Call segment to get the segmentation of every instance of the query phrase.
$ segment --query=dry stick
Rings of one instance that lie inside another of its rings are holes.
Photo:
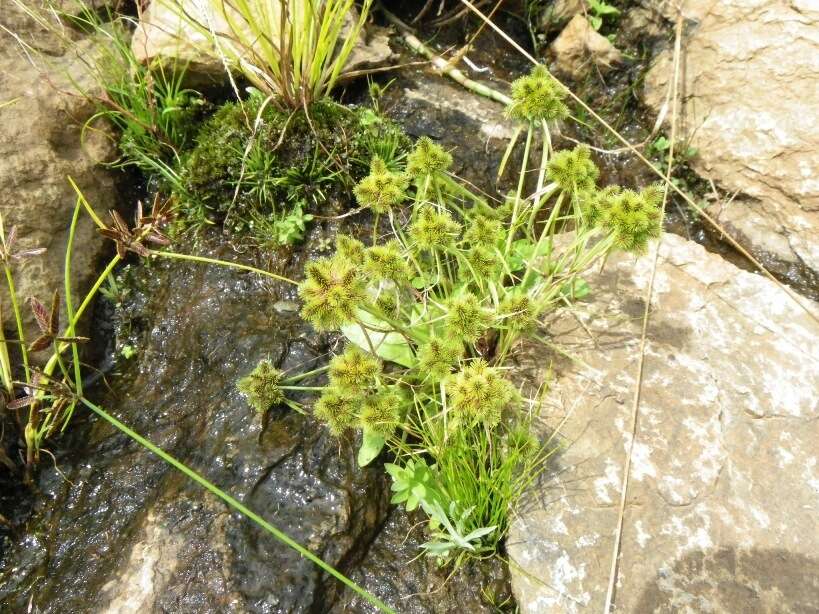
[[[635,380],[636,384],[632,408],[631,425],[631,436],[628,446],[620,497],[618,519],[614,542],[608,586],[603,613],[609,614],[614,603],[615,590],[618,573],[618,568],[631,463],[638,430],[638,419],[645,360],[645,350],[651,301],[662,239],[662,235],[656,245],[649,282],[646,292],[637,371]],[[674,52],[672,96],[671,130],[666,179],[660,218],[664,218],[668,197],[668,193],[673,165],[677,126],[679,66],[681,51],[682,25],[682,16],[681,11],[677,17]]]
[[[805,305],[797,293],[774,277],[770,272],[735,239],[726,233],[725,229],[688,195],[675,185],[651,162],[633,145],[564,84],[555,78],[555,82],[560,85],[569,96],[633,153],[665,183],[666,188],[670,188],[680,196],[717,230],[721,233],[734,248],[751,262],[762,273],[772,281],[787,294],[790,299],[797,305],[812,319],[819,325],[819,316]],[[514,48],[536,66],[541,64],[499,27],[490,20],[468,0],[460,0],[502,37]]]
[[[435,69],[448,76],[468,89],[503,104],[511,104],[511,99],[502,93],[467,77],[460,69],[456,68],[449,62],[438,55],[416,37],[400,19],[390,12],[382,7],[381,9],[386,18],[403,32],[403,38],[413,51],[428,58]]]

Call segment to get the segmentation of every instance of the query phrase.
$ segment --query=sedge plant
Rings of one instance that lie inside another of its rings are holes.
[[[273,98],[273,103],[287,109],[306,108],[315,100],[325,97],[334,87],[340,78],[368,15],[372,0],[364,0],[357,15],[353,16],[354,0],[207,0],[196,7],[186,7],[178,0],[156,0],[167,10],[178,16],[181,22],[208,40],[209,51],[221,59],[228,71],[237,71],[257,89]]]
[[[549,123],[568,114],[559,90],[543,67],[513,83],[508,115],[520,124],[501,166],[501,173],[523,138],[516,188],[502,202],[491,202],[449,173],[452,155],[428,138],[420,138],[402,170],[390,170],[382,160],[373,158],[369,175],[354,188],[360,205],[389,220],[389,236],[368,246],[354,237],[338,235],[335,255],[308,263],[298,291],[303,302],[301,314],[317,331],[340,331],[348,341],[346,349],[329,362],[328,379],[312,411],[335,435],[361,431],[360,465],[372,462],[386,446],[394,460],[387,468],[393,478],[394,502],[425,510],[433,539],[424,546],[430,554],[447,559],[493,552],[507,531],[509,512],[554,448],[535,439],[537,408],[508,377],[510,354],[522,336],[532,333],[543,315],[587,290],[581,274],[616,248],[642,254],[660,231],[660,190],[653,186],[638,192],[613,186],[598,188],[598,170],[586,147],[552,152]],[[534,188],[525,181],[533,171]]]

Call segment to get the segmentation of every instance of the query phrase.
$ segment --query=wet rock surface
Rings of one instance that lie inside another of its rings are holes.
[[[807,612],[819,609],[819,537],[815,529],[819,497],[819,351],[816,344],[819,325],[770,281],[738,269],[694,243],[668,233],[663,237],[648,330],[640,408],[624,521],[616,598],[618,612]],[[534,490],[515,521],[509,541],[513,585],[522,613],[601,611],[606,596],[627,446],[631,437],[631,421],[645,294],[653,257],[611,256],[604,271],[588,278],[594,295],[571,312],[557,313],[550,325],[552,340],[586,366],[534,347],[523,363],[535,382],[553,368],[553,379],[545,410],[554,426],[569,412],[561,431],[566,442],[552,473]],[[819,318],[819,305],[803,298],[806,307]]]
[[[273,304],[293,297],[293,289],[277,287],[231,270],[180,263],[155,263],[139,272],[139,286],[125,306],[138,354],[110,375],[111,391],[102,395],[101,403],[132,428],[198,471],[331,563],[346,570],[355,563],[373,537],[387,509],[386,482],[381,468],[357,469],[352,442],[339,442],[309,418],[284,409],[273,410],[262,420],[235,389],[235,382],[266,357],[285,368],[308,369],[328,350],[327,340],[310,335],[296,314],[279,314]],[[21,612],[30,601],[41,612],[219,611],[264,612],[321,611],[336,598],[337,585],[320,574],[316,567],[216,500],[153,455],[99,420],[73,423],[73,446],[56,460],[60,472],[43,465],[35,513],[4,563],[0,583],[0,603]]]
[[[295,289],[225,268],[173,261],[158,261],[132,269],[118,312],[116,350],[127,344],[137,349],[134,358],[118,360],[96,392],[101,404],[124,423],[194,469],[344,573],[354,577],[403,612],[448,613],[460,602],[483,603],[482,586],[494,583],[500,596],[510,587],[499,562],[453,574],[416,555],[425,538],[420,526],[415,526],[412,539],[404,541],[410,526],[402,511],[389,505],[389,479],[379,462],[363,470],[357,466],[355,440],[338,440],[313,419],[280,407],[260,417],[234,387],[260,360],[269,358],[282,369],[303,372],[325,363],[337,340],[331,336],[318,336],[299,318]],[[53,443],[57,466],[41,464],[34,511],[5,544],[5,557],[0,557],[0,610],[52,613],[221,612],[369,612],[371,607],[343,592],[337,582],[137,444],[84,410],[79,409],[67,438]],[[306,249],[290,258],[284,273],[298,278],[303,258],[319,255]],[[219,241],[209,254],[227,259],[240,257]],[[316,226],[310,234],[310,246],[335,229]],[[305,379],[303,385],[318,385],[322,380]]]
[[[77,196],[66,177],[71,176],[90,201],[101,210],[115,208],[117,199],[112,173],[103,168],[101,163],[114,159],[114,145],[101,130],[88,130],[81,139],[84,123],[96,112],[93,103],[78,95],[72,80],[91,92],[95,87],[82,60],[96,51],[89,42],[80,40],[76,49],[67,50],[60,40],[38,26],[11,0],[0,0],[0,22],[8,31],[0,30],[0,125],[0,204],[6,232],[17,225],[16,252],[39,247],[48,249],[45,254],[14,263],[17,289],[21,301],[33,295],[47,303],[54,289],[63,288],[63,260],[72,210]],[[75,242],[83,248],[77,250],[72,264],[75,293],[87,289],[104,245],[89,217],[85,216],[79,222]],[[28,334],[37,335],[33,317],[25,308]],[[27,55],[9,32],[15,33],[23,44],[32,45],[34,50]],[[4,291],[2,297],[4,315],[12,312]]]
[[[714,207],[712,212],[724,227],[767,266],[816,297],[819,280],[819,183],[814,179],[819,171],[819,82],[819,38],[815,35],[819,10],[814,2],[785,3],[766,0],[735,0],[717,3],[689,0],[681,7],[687,24],[683,45],[681,90],[684,101],[682,119],[683,137],[699,151],[692,168],[704,177],[712,179],[726,193],[725,202]],[[646,78],[645,101],[657,111],[663,105],[672,75],[672,51],[661,53]],[[658,2],[671,20],[676,18],[670,5]],[[735,191],[738,195],[730,202],[726,202]]]

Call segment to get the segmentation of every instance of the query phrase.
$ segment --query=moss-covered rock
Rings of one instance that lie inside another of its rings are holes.
[[[298,239],[311,210],[318,208],[334,210],[345,209],[352,201],[352,185],[366,174],[372,157],[377,154],[391,163],[406,155],[410,142],[401,129],[369,108],[350,108],[329,100],[318,101],[305,110],[285,113],[264,102],[260,95],[251,95],[248,100],[224,104],[200,129],[193,148],[183,156],[180,174],[184,188],[175,194],[179,208],[179,222],[183,229],[221,223],[231,231],[250,235],[260,243],[277,244]]]

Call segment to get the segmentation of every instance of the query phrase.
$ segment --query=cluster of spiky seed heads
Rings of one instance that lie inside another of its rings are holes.
[[[438,173],[442,173],[449,169],[453,161],[451,154],[434,142],[428,137],[421,137],[417,142],[415,148],[408,156],[406,170],[407,174],[417,180],[420,180]]]
[[[339,436],[349,429],[356,425],[360,402],[360,394],[356,391],[343,390],[332,386],[325,389],[314,406],[313,412],[315,417],[327,424],[333,434]]]
[[[649,240],[659,238],[661,231],[662,214],[661,210],[662,190],[657,186],[653,186],[638,192],[626,189],[620,191],[608,200],[601,216],[601,226],[613,235],[616,246],[620,249],[640,254],[647,250]]]
[[[480,423],[492,428],[500,422],[503,410],[509,406],[516,396],[516,390],[510,382],[501,376],[497,368],[491,367],[482,359],[476,359],[449,379],[449,402],[454,415],[460,420],[468,424]]]
[[[432,205],[425,205],[419,211],[415,220],[409,228],[409,233],[417,248],[421,250],[428,250],[443,249],[453,245],[460,235],[461,227],[459,223],[455,221],[451,214]]]
[[[599,176],[599,170],[591,158],[588,147],[579,145],[573,149],[556,152],[548,163],[547,176],[559,186],[562,191],[569,193],[577,193],[594,190]]]
[[[470,343],[476,342],[490,325],[492,320],[492,315],[490,311],[484,308],[479,300],[474,294],[467,292],[446,302],[446,322],[448,333],[455,338]]]
[[[299,294],[304,303],[300,316],[312,324],[316,330],[335,330],[356,320],[356,311],[367,301],[366,284],[360,273],[360,268],[352,262],[337,255],[336,257],[319,259],[311,262],[305,267],[305,279],[299,286]]]
[[[406,257],[403,252],[403,248],[400,242],[396,240],[391,240],[384,244],[372,246],[366,250],[364,261],[364,271],[374,281],[390,280],[399,283],[404,282],[410,278],[410,269]]]
[[[398,424],[401,401],[398,395],[385,386],[381,386],[379,380],[382,370],[382,366],[380,360],[350,344],[344,352],[331,360],[329,368],[330,385],[325,388],[314,408],[314,415],[327,424],[333,434],[340,435],[352,427],[362,428],[386,438],[391,434]]]
[[[418,365],[419,371],[435,380],[441,380],[451,373],[452,369],[465,354],[463,342],[449,336],[434,337],[420,347],[418,353]]]
[[[519,331],[528,329],[534,325],[537,317],[534,306],[528,295],[522,292],[514,291],[508,294],[500,303],[499,310],[503,318],[503,324],[509,329]]]
[[[368,353],[365,353],[356,347],[351,345],[341,354],[336,356],[330,361],[329,374],[331,384],[341,389],[355,391],[375,385],[382,368],[380,361]]]
[[[395,430],[399,422],[401,401],[400,397],[393,390],[385,389],[368,396],[363,402],[359,419],[361,428],[385,438],[389,437]]]
[[[568,107],[564,103],[565,91],[555,80],[544,66],[539,65],[528,75],[516,79],[511,86],[511,95],[512,101],[507,108],[507,113],[510,118],[525,122],[553,121],[565,118],[569,113]]]
[[[496,245],[505,235],[500,220],[487,217],[483,215],[478,215],[474,217],[464,233],[464,240],[474,246],[486,246],[491,247]]]
[[[507,261],[509,221],[518,201],[509,198],[497,208],[476,201],[471,210],[456,209],[458,217],[440,203],[426,200],[429,186],[449,194],[451,179],[444,175],[452,163],[451,154],[425,136],[408,156],[405,173],[391,171],[381,159],[373,158],[369,174],[354,189],[359,203],[377,213],[389,212],[406,200],[411,178],[418,191],[417,201],[404,229],[396,230],[397,239],[367,247],[362,241],[346,235],[337,235],[335,256],[309,263],[299,293],[304,303],[302,314],[318,330],[332,330],[357,321],[367,331],[360,317],[361,309],[382,321],[372,330],[391,329],[393,321],[404,323],[410,305],[412,322],[406,328],[429,325],[417,339],[397,325],[395,329],[408,341],[414,365],[402,371],[393,364],[385,371],[370,338],[371,352],[352,346],[329,362],[329,384],[314,407],[314,415],[338,435],[354,427],[388,439],[401,422],[403,409],[409,401],[402,396],[402,386],[444,385],[454,424],[493,428],[500,423],[503,411],[518,399],[517,389],[482,357],[494,341],[488,330],[496,328],[499,336],[516,335],[535,325],[542,307],[525,288],[501,282],[493,285],[494,309],[467,289],[485,288],[484,281],[503,280],[512,265]],[[599,172],[586,146],[553,153],[545,169],[546,177],[581,210],[580,230],[597,228],[613,237],[614,246],[639,253],[660,231],[660,190],[654,187],[638,192],[615,187],[597,188]],[[538,67],[529,75],[513,82],[509,116],[529,123],[562,119],[568,114],[562,89],[543,67]],[[521,432],[518,439],[510,435],[504,446],[518,451],[537,447]],[[436,298],[430,287],[443,282],[452,284],[442,298]]]
[[[586,193],[581,198],[583,216],[586,224],[599,227],[612,236],[616,247],[622,250],[642,254],[647,250],[649,241],[660,236],[662,229],[662,186],[654,185],[646,188],[639,192],[614,186]]]
[[[270,360],[262,360],[250,374],[238,381],[237,387],[240,392],[245,395],[250,405],[259,412],[263,413],[271,407],[281,404],[285,401],[285,396],[280,387],[284,377],[282,372],[274,367]]]
[[[408,179],[406,174],[389,171],[383,160],[375,156],[371,162],[370,173],[355,186],[354,193],[361,206],[368,207],[374,212],[380,214],[386,213],[406,200],[406,192],[408,185]]]

